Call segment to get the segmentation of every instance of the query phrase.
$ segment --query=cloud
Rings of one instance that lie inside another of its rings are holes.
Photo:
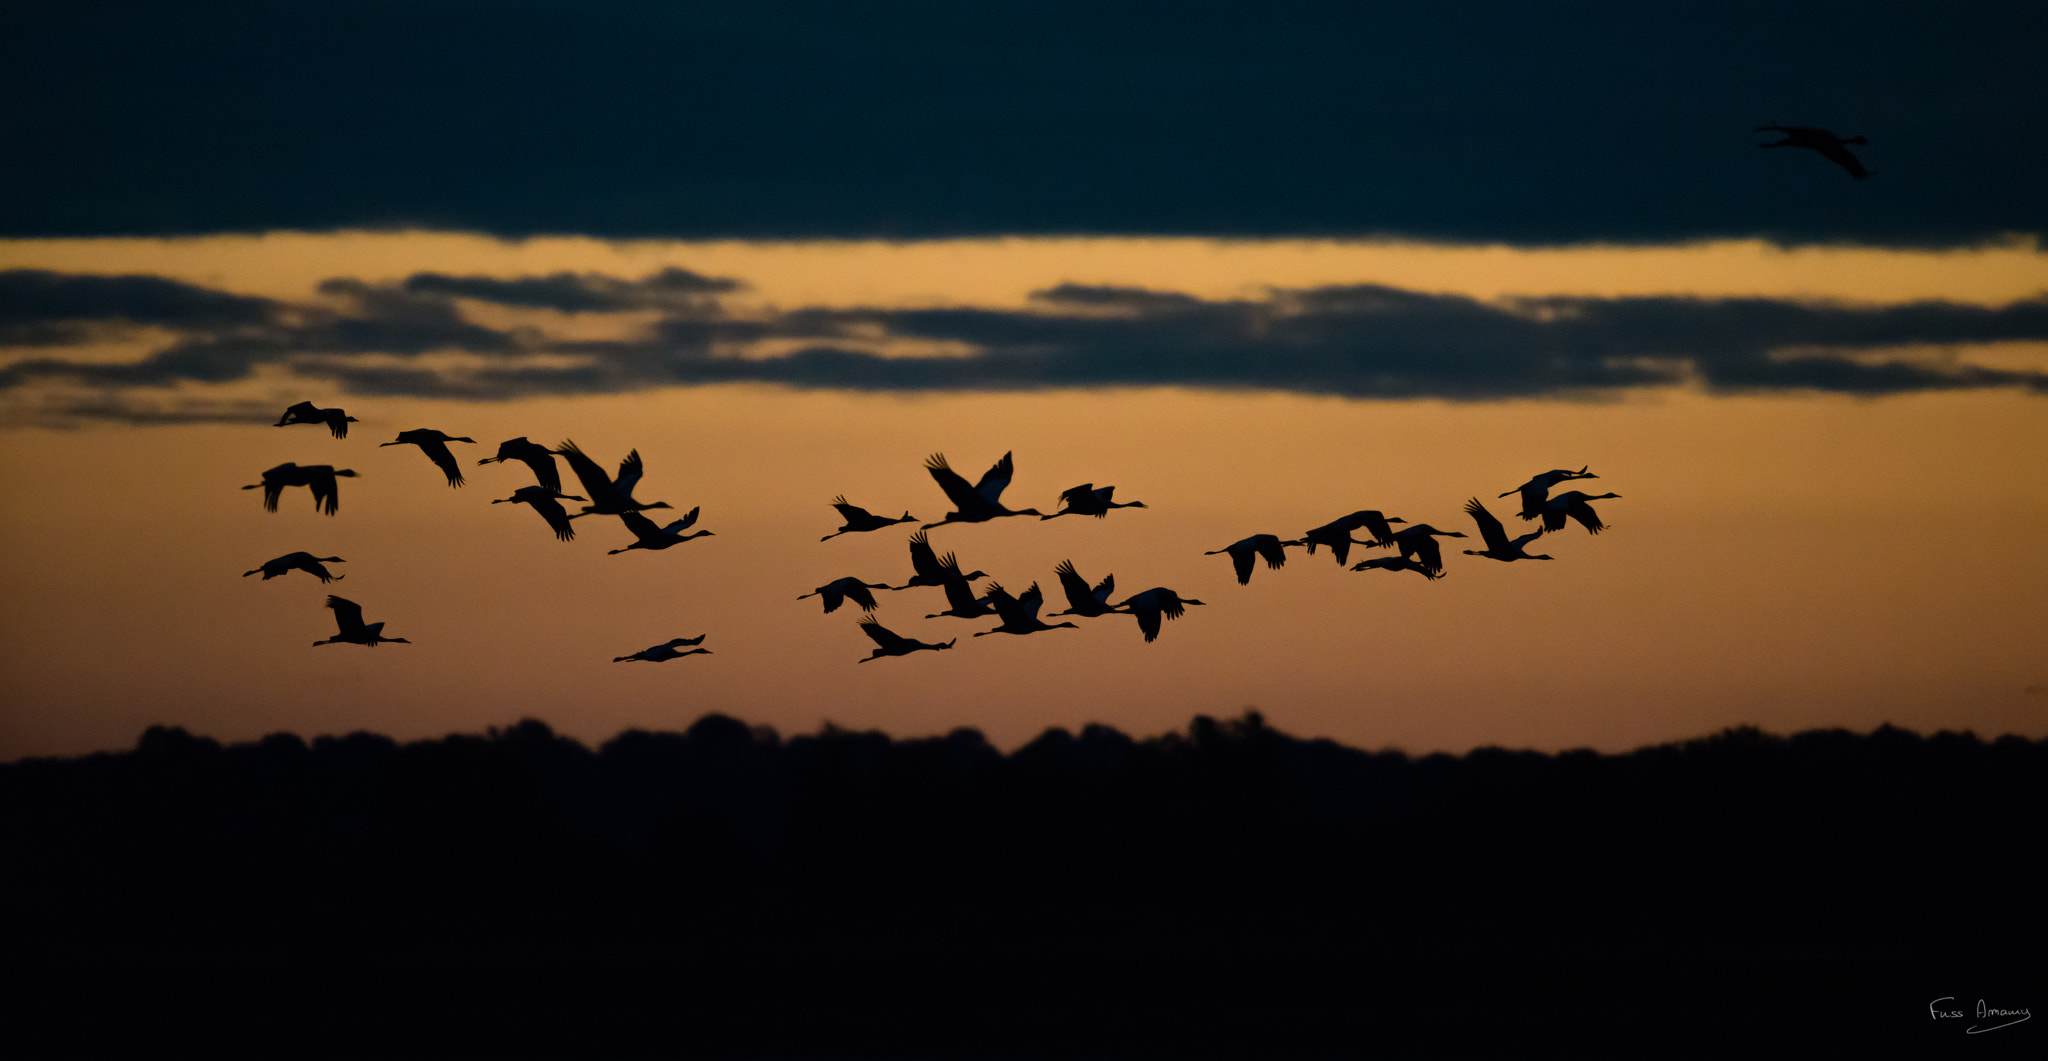
[[[1709,4],[1437,5],[1130,3],[995,0],[969,5],[502,3],[481,26],[466,4],[425,4],[384,13],[313,4],[256,5],[224,20],[142,5],[109,20],[87,5],[26,0],[10,7],[0,91],[10,101],[9,166],[0,169],[0,235],[43,236],[424,227],[494,233],[696,238],[898,238],[1038,234],[1386,237],[1484,243],[1654,243],[1726,237],[1952,247],[2015,234],[2048,235],[2048,199],[2035,190],[2047,153],[2048,70],[2034,54],[2048,34],[2048,7],[1992,0],[1909,6],[1813,0],[1756,11]],[[1865,135],[1872,180],[1856,181],[1810,151],[1759,151],[1753,128],[1773,120]],[[499,297],[574,306],[575,291],[499,293]]]
[[[552,309],[568,313],[599,312],[661,307],[697,296],[722,294],[740,289],[735,280],[705,277],[680,268],[670,268],[635,283],[597,274],[559,272],[548,276],[505,279],[482,276],[452,276],[429,272],[416,273],[403,282],[403,291],[461,297],[516,307]]]
[[[269,323],[275,319],[276,305],[265,299],[232,294],[151,275],[73,275],[41,270],[0,270],[0,345],[33,346],[76,344],[90,336],[98,325],[154,325],[191,330],[221,330]]]
[[[717,298],[739,285],[675,271],[637,280],[591,275],[502,279],[421,274],[393,285],[332,278],[307,303],[241,307],[221,293],[178,285],[180,302],[220,309],[155,317],[175,338],[141,360],[113,363],[51,347],[0,370],[0,393],[68,386],[98,389],[97,398],[54,407],[123,409],[117,395],[180,384],[229,385],[269,367],[354,394],[488,400],[742,382],[873,392],[960,392],[1109,387],[1174,387],[1275,391],[1374,399],[1592,398],[1644,387],[1688,385],[1723,393],[1806,391],[1869,396],[1973,388],[2048,390],[2048,368],[1987,368],[1951,354],[1956,346],[2048,341],[2048,295],[1994,307],[1939,302],[1857,306],[1760,298],[1556,297],[1490,301],[1369,284],[1271,290],[1260,296],[1210,300],[1179,292],[1068,284],[1038,292],[1026,308],[809,308],[740,314]],[[478,291],[497,303],[572,305],[567,292],[595,293],[579,314],[620,312],[618,339],[565,338],[535,327],[499,330],[468,321],[458,300]],[[165,416],[160,395],[143,404],[154,419]],[[906,356],[905,350],[947,350],[946,356]],[[666,306],[650,326],[639,311]]]

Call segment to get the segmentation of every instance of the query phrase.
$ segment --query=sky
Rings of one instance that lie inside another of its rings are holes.
[[[590,742],[721,711],[793,734],[831,723],[913,736],[975,726],[1001,746],[1097,721],[1143,735],[1254,707],[1287,732],[1420,752],[1490,746],[1619,750],[1740,725],[2048,733],[2048,570],[2036,543],[2048,506],[2048,220],[2038,188],[2045,17],[2025,5],[1467,5],[1389,15],[1348,6],[702,5],[212,5],[205,11],[19,4],[0,15],[9,164],[0,186],[0,759],[125,747],[150,723],[243,740],[279,730],[432,736],[536,717]],[[834,538],[833,498],[934,523],[951,507],[922,466],[936,452],[969,478],[1014,453],[1007,505],[1055,511],[1061,490],[1090,482],[1147,508],[932,529],[933,543],[1015,593],[1036,582],[1062,610],[1054,566],[1205,600],[1148,645],[1123,616],[1026,636],[972,636],[995,621],[941,618],[935,589],[883,593],[875,617],[895,632],[955,648],[869,662],[856,610],[796,598],[839,576],[902,584],[908,527]],[[1468,498],[1517,524],[1504,493],[1542,470],[1586,466],[1607,532],[1568,526],[1531,546],[1555,560],[1509,565],[1448,550],[1445,579],[1341,569],[1321,550],[1238,585],[1217,549],[1256,532],[1289,537],[1361,508],[1474,535]],[[475,463],[518,436],[647,462],[639,497],[697,509],[711,536],[647,554],[614,517],[588,517],[563,544],[524,506],[489,504],[533,480],[522,466]],[[282,461],[353,468],[333,517],[290,490],[276,514],[239,488]],[[1754,128],[1773,121],[1865,136],[1866,181]],[[354,599],[407,646],[329,645],[328,592]],[[422,426],[465,437],[459,490],[396,434]],[[339,583],[240,574],[297,549],[345,557]],[[346,439],[274,421],[301,399],[358,417]],[[699,633],[712,653],[656,664],[612,658]]]

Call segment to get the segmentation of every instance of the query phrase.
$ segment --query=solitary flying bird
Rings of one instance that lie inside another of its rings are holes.
[[[1825,129],[1806,127],[1785,127],[1774,123],[1754,129],[1781,133],[1786,139],[1771,143],[1759,144],[1760,148],[1796,147],[1811,149],[1844,168],[1855,179],[1863,179],[1870,175],[1858,159],[1848,150],[1846,145],[1867,145],[1866,137],[1860,136],[1844,139]]]
[[[302,570],[319,578],[323,584],[345,577],[331,574],[322,563],[346,562],[341,557],[316,557],[306,551],[298,551],[266,561],[258,568],[245,572],[243,578],[261,572],[265,581],[283,575],[292,570]]]
[[[1532,532],[1513,539],[1507,538],[1503,525],[1475,498],[1468,501],[1465,510],[1474,520],[1487,547],[1484,551],[1464,550],[1467,555],[1483,556],[1506,562],[1528,559],[1551,560],[1549,555],[1527,554],[1524,547],[1545,533],[1542,527]]]
[[[1156,587],[1132,596],[1119,604],[1118,608],[1136,618],[1147,643],[1154,642],[1160,630],[1162,618],[1177,619],[1183,614],[1185,606],[1204,605],[1205,602],[1190,598],[1183,598],[1166,587]]]
[[[1282,540],[1271,534],[1256,534],[1218,550],[1207,551],[1203,555],[1229,554],[1234,565],[1239,585],[1248,584],[1253,568],[1255,557],[1264,559],[1269,569],[1279,569],[1285,565],[1284,547],[1304,545],[1302,540]]]
[[[522,436],[501,442],[495,456],[478,459],[478,465],[515,460],[525,463],[533,472],[539,485],[559,494],[562,488],[558,469],[552,451]]]
[[[885,656],[901,656],[917,650],[942,650],[952,648],[957,638],[944,643],[934,644],[903,637],[890,631],[871,618],[862,618],[859,623],[861,630],[878,646],[870,655],[856,662],[865,662]]]
[[[1112,501],[1115,486],[1097,488],[1091,483],[1084,483],[1061,493],[1062,508],[1053,514],[1040,516],[1042,520],[1073,514],[1094,516],[1099,519],[1105,517],[1108,511],[1119,508],[1132,507],[1148,507],[1141,501],[1119,503]]]
[[[865,611],[872,611],[878,606],[870,590],[891,588],[883,584],[869,584],[851,575],[834,580],[810,592],[799,596],[798,600],[816,596],[821,598],[824,613],[829,614],[837,610],[845,600],[850,599]]]
[[[687,651],[678,651],[676,646],[691,646],[700,645],[705,639],[705,635],[699,635],[694,638],[676,638],[662,644],[653,646],[630,655],[614,658],[613,662],[634,661],[662,662],[694,654],[711,654],[710,649],[694,648]]]
[[[969,583],[977,579],[987,577],[980,569],[964,575],[959,575],[959,567],[955,554],[949,552],[942,558],[937,556],[924,531],[920,530],[909,538],[908,544],[914,574],[903,586],[887,587],[893,590],[907,589],[919,586],[943,587],[949,575],[955,575]]]
[[[347,423],[360,422],[354,417],[347,416],[341,408],[321,409],[316,407],[309,401],[302,401],[287,408],[275,426],[285,426],[295,424],[325,424],[335,438],[345,438],[348,432]]]
[[[876,516],[865,509],[849,503],[843,494],[833,500],[832,505],[841,515],[843,524],[840,529],[821,538],[821,543],[842,534],[871,531],[900,523],[915,522],[917,518],[907,512],[900,518],[895,519]]]
[[[983,522],[997,517],[1041,514],[1036,509],[1011,510],[999,503],[1000,496],[1010,483],[1014,474],[1013,454],[1008,453],[971,486],[949,466],[943,454],[934,453],[926,462],[927,470],[956,507],[939,522],[923,525],[927,529],[958,522]]]
[[[565,458],[589,495],[591,502],[571,519],[593,514],[616,515],[656,508],[671,508],[666,502],[638,503],[631,494],[644,473],[644,466],[636,448],[620,463],[617,478],[607,476],[597,464],[570,441],[565,441],[553,452]]]
[[[1545,531],[1556,531],[1562,529],[1567,518],[1578,521],[1590,534],[1598,534],[1607,527],[1588,502],[1596,500],[1619,499],[1621,495],[1613,493],[1598,495],[1588,495],[1575,490],[1549,498],[1542,518]]]
[[[263,471],[261,483],[245,485],[242,489],[263,489],[264,506],[267,511],[276,512],[283,489],[290,486],[309,486],[313,498],[315,510],[333,516],[338,508],[338,492],[337,477],[357,477],[355,470],[336,469],[329,465],[302,466],[288,462]]]
[[[314,646],[336,643],[352,643],[374,647],[380,643],[411,643],[405,638],[383,638],[380,633],[385,623],[364,624],[361,606],[350,600],[331,595],[327,598],[326,606],[333,611],[340,631],[333,637],[314,642]]]
[[[608,556],[634,549],[661,550],[701,536],[711,536],[713,532],[702,530],[687,534],[682,533],[696,522],[700,509],[695,507],[684,517],[658,529],[649,518],[636,511],[617,513],[627,528],[636,535],[637,540],[619,549],[609,550]]]
[[[1350,567],[1354,571],[1380,570],[1397,571],[1411,571],[1423,575],[1426,579],[1433,580],[1443,577],[1440,569],[1432,569],[1417,561],[1403,556],[1389,556],[1361,562]]]
[[[422,428],[400,432],[395,441],[380,444],[384,446],[416,444],[435,465],[441,469],[451,487],[462,487],[464,481],[460,468],[446,444],[452,441],[474,444],[474,440],[466,437],[449,436],[437,430]]]
[[[1109,575],[1091,588],[1086,579],[1081,576],[1071,560],[1065,560],[1054,569],[1069,604],[1067,611],[1052,613],[1055,617],[1063,615],[1075,615],[1093,617],[1114,613],[1117,609],[1107,603],[1107,599],[1114,590],[1114,575]]]

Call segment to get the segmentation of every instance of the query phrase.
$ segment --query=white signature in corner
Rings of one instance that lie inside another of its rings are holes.
[[[1974,1023],[1965,1029],[1965,1034],[1979,1034],[2010,1026],[2031,1019],[2030,1008],[2011,1009],[1991,1006],[1984,999],[1978,999],[1975,1016],[1977,1020],[2003,1019],[2004,1023],[1980,1027]],[[1944,996],[1929,1003],[1930,1018],[1935,1020],[1964,1019],[1968,1017],[1967,1010],[1960,1008],[1947,1009],[1942,1007],[1942,1003],[1954,1003],[1954,996]]]

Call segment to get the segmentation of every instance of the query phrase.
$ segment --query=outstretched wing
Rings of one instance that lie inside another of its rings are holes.
[[[939,578],[943,569],[928,540],[926,533],[922,529],[911,536],[909,540],[909,550],[914,573],[918,578],[929,579]]]
[[[1092,593],[1086,581],[1078,572],[1071,560],[1065,560],[1055,568],[1062,590],[1073,610],[1087,610],[1100,599],[1096,594]]]
[[[433,463],[443,471],[451,487],[459,487],[464,485],[464,478],[456,461],[445,442],[434,441],[420,444],[422,449]]]
[[[868,510],[848,503],[844,495],[840,495],[833,500],[831,504],[840,513],[842,520],[848,523],[853,523],[860,520],[869,520],[875,518]]]
[[[1853,179],[1863,179],[1869,175],[1860,161],[1839,142],[1829,141],[1812,145],[1820,154],[1839,165],[1849,172]]]
[[[678,535],[696,522],[699,515],[701,506],[692,508],[683,518],[672,522],[663,528],[664,532],[673,535]]]
[[[926,469],[958,510],[967,511],[979,505],[983,498],[959,474],[951,469],[943,454],[934,453],[927,460]]]
[[[974,487],[974,492],[991,505],[998,503],[1001,495],[1010,483],[1014,474],[1013,453],[1007,453],[984,474]]]
[[[1274,536],[1267,535],[1260,538],[1257,543],[1257,552],[1265,561],[1269,569],[1278,569],[1284,566],[1285,560],[1284,548],[1279,539]]]
[[[569,462],[571,469],[583,485],[594,506],[603,506],[604,499],[614,496],[614,487],[611,480],[598,465],[571,441],[564,441],[555,451]]]
[[[641,478],[645,468],[636,448],[620,464],[618,473],[613,483],[613,487],[622,500],[631,499],[635,487]]]
[[[648,517],[639,512],[627,511],[618,515],[628,530],[633,533],[638,540],[644,542],[660,542],[664,537]]]
[[[879,622],[869,617],[863,617],[858,623],[863,633],[884,650],[894,651],[908,647],[913,643],[883,627]]]
[[[1465,512],[1474,520],[1489,551],[1498,551],[1507,549],[1507,540],[1503,526],[1500,521],[1489,512],[1477,498],[1471,498],[1465,507]],[[1403,556],[1408,555],[1408,551],[1404,548]],[[1526,504],[1527,492],[1525,488],[1524,495]],[[1441,565],[1429,564],[1433,567]]]
[[[325,605],[334,612],[340,632],[345,635],[363,629],[364,625],[362,607],[355,602],[337,596],[329,595]]]

